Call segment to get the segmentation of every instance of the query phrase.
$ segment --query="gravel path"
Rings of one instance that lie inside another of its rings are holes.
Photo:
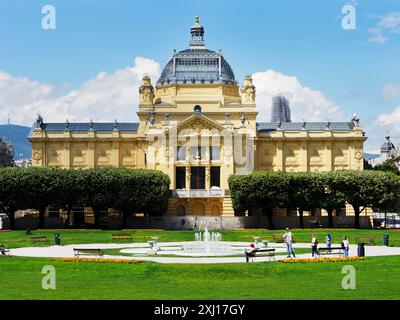
[[[86,244],[59,246],[39,247],[27,247],[14,249],[10,249],[10,254],[15,256],[30,257],[74,257],[74,253],[73,248],[88,248],[111,249],[134,248],[145,250],[149,250],[149,245],[146,243],[120,244],[106,244]],[[245,262],[245,257],[166,257],[150,255],[150,256],[137,257],[110,255],[105,255],[104,258],[119,259],[137,259],[161,263],[174,264],[180,263],[187,264],[203,264],[226,263],[240,263]],[[370,246],[365,246],[365,256],[377,256],[400,255],[400,247]],[[193,243],[195,242],[167,242],[158,244],[162,249],[166,250],[170,247]],[[248,248],[248,242],[224,242],[224,244],[239,247]],[[259,262],[274,261],[271,257],[259,256],[254,259],[254,262]],[[350,245],[350,256],[357,256],[357,245]],[[306,243],[296,243],[293,248],[310,248],[310,244]],[[284,251],[284,245],[280,244],[271,244],[271,247],[276,247],[279,252]],[[311,248],[309,253],[296,255],[297,258],[311,258]],[[286,258],[286,255],[275,255],[275,261],[277,261]]]

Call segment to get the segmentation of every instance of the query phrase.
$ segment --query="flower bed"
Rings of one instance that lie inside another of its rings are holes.
[[[93,258],[51,258],[50,261],[71,262],[84,262],[105,263],[113,263],[128,264],[132,264],[144,262],[144,260],[128,259],[113,259]]]
[[[280,262],[285,263],[298,263],[317,262],[337,262],[352,261],[365,260],[365,257],[340,257],[336,258],[314,258],[286,259],[280,260]]]

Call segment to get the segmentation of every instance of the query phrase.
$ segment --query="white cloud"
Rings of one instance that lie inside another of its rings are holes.
[[[389,134],[393,143],[397,146],[400,142],[400,128],[398,124],[400,120],[400,106],[397,106],[392,112],[379,115],[374,121],[368,121],[364,126],[367,132],[368,139],[365,144],[364,148],[366,152],[376,153],[380,153],[379,147],[384,143],[386,134]]]
[[[370,35],[368,41],[377,43],[382,44],[388,41],[388,38],[386,32],[389,32],[399,34],[400,32],[400,12],[392,12],[384,15],[378,16],[379,20],[373,28],[368,28],[368,32]]]
[[[382,114],[378,117],[377,122],[380,125],[388,126],[392,126],[395,131],[400,132],[400,126],[398,125],[400,122],[400,105],[393,110],[393,112],[386,114]]]
[[[368,39],[369,42],[375,42],[381,44],[382,44],[388,41],[388,38],[384,37],[382,34],[382,28],[369,28],[368,31],[369,34],[370,32],[370,36]]]
[[[379,26],[386,29],[395,29],[395,28],[400,26],[400,12],[392,12],[380,17],[382,18],[380,20],[377,24]]]
[[[292,121],[302,121],[303,117],[307,121],[325,121],[328,119],[331,121],[337,121],[342,120],[342,116],[341,112],[336,104],[328,99],[322,92],[302,85],[295,76],[287,76],[272,70],[268,70],[263,72],[257,72],[252,75],[254,84],[257,91],[257,108],[259,112],[258,121],[270,121],[272,100],[272,96],[279,94],[283,95],[289,99],[292,118]]]
[[[54,85],[44,84],[24,78],[17,78],[0,71],[0,123],[6,122],[9,117],[13,123],[30,125],[34,122],[37,112],[41,113],[46,122],[63,122],[67,119],[79,121],[112,121],[116,118],[120,121],[135,121],[138,102],[138,90],[143,74],[149,74],[155,82],[160,74],[160,65],[155,61],[137,56],[134,62],[134,66],[118,70],[112,73],[101,72],[94,78],[86,82],[76,90],[71,91],[66,94],[62,94],[60,88]]]
[[[394,99],[400,96],[400,83],[388,83],[390,84],[386,84],[382,90],[380,96],[381,99],[385,101],[389,101]]]

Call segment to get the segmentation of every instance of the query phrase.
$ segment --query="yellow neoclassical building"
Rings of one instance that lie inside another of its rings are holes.
[[[356,117],[348,122],[291,122],[289,105],[284,97],[274,97],[272,122],[257,122],[256,91],[250,76],[245,77],[241,87],[235,78],[233,70],[220,51],[213,51],[206,48],[204,38],[204,29],[197,20],[190,30],[191,36],[189,48],[173,54],[166,64],[160,77],[154,85],[148,76],[144,76],[139,91],[139,122],[87,123],[45,123],[40,115],[29,137],[32,144],[32,165],[66,168],[115,167],[144,168],[161,170],[171,177],[171,197],[166,215],[171,216],[193,215],[198,216],[234,216],[227,181],[230,175],[258,170],[291,171],[327,171],[345,168],[363,170],[363,144],[366,139]]]

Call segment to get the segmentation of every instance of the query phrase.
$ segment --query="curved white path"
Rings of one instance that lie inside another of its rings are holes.
[[[15,256],[28,257],[44,257],[53,258],[74,257],[74,253],[73,248],[97,248],[101,249],[144,248],[149,248],[148,243],[114,244],[106,244],[86,244],[59,246],[39,247],[27,247],[14,249],[10,249],[10,254]],[[204,264],[227,263],[241,263],[245,262],[245,257],[174,257],[152,256],[135,257],[114,255],[105,255],[104,258],[115,259],[136,259],[161,263],[174,264]],[[400,247],[370,246],[365,246],[365,256],[379,256],[400,255]],[[293,245],[294,249],[299,248],[310,248],[310,253],[296,255],[297,258],[311,258],[311,252],[310,243],[297,243]],[[162,248],[168,249],[166,247],[180,246],[185,243],[192,243],[190,242],[166,242],[157,244]],[[248,248],[248,242],[224,242],[224,244],[231,245],[239,247]],[[260,256],[255,258],[254,262],[263,262],[274,261],[273,259],[264,256]],[[357,245],[350,245],[350,249],[349,256],[357,256]],[[285,252],[285,247],[281,244],[276,244],[272,243],[271,246],[277,248],[277,252]],[[286,255],[275,255],[275,261],[286,258]]]

